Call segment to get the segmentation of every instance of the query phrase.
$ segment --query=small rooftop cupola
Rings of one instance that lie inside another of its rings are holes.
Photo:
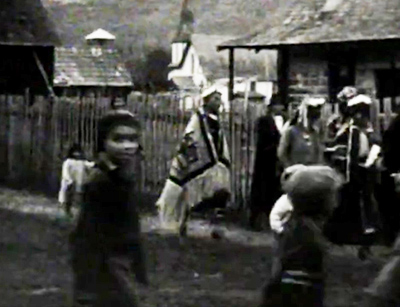
[[[102,55],[102,49],[113,49],[116,37],[110,33],[100,28],[85,37],[85,39],[88,45],[91,46],[92,53],[94,56],[98,56]]]

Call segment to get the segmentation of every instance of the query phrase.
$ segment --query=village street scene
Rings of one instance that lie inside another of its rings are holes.
[[[4,0],[0,2],[0,202],[0,307],[79,307],[87,306],[137,307],[302,306],[311,307],[400,306],[400,116],[400,66],[399,1],[392,0],[204,0]]]

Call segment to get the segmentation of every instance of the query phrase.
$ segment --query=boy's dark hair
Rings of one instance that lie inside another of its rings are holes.
[[[117,126],[126,126],[138,129],[140,129],[140,123],[136,116],[128,111],[122,110],[114,110],[116,111],[111,111],[107,113],[99,120],[98,127],[98,138],[96,151],[99,153],[104,151],[104,143],[110,131]]]
[[[79,154],[79,158],[84,158],[84,153],[82,148],[80,144],[76,143],[74,143],[69,149],[67,154],[67,158],[75,158],[74,153],[78,152]]]

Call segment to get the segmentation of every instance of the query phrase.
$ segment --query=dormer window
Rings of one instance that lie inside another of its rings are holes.
[[[102,55],[102,49],[99,47],[92,47],[91,50],[91,52],[94,57],[98,57]]]
[[[255,92],[256,90],[256,81],[251,81],[250,84],[250,91],[251,91]]]

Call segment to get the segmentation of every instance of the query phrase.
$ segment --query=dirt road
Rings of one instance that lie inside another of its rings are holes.
[[[209,307],[239,307],[256,306],[262,284],[267,279],[271,261],[271,236],[265,233],[253,233],[237,227],[224,227],[226,237],[221,240],[214,240],[209,237],[210,227],[206,222],[194,221],[189,226],[189,237],[184,244],[179,244],[176,238],[158,233],[155,217],[145,215],[142,220],[145,242],[147,249],[151,285],[148,289],[138,288],[138,295],[143,307],[182,307],[186,306]],[[70,295],[71,276],[68,260],[67,234],[70,226],[62,219],[62,213],[57,207],[55,200],[27,193],[0,188],[0,307],[67,307]],[[327,260],[328,280],[327,307],[345,307],[358,306],[362,296],[362,288],[367,285],[385,260],[387,249],[379,248],[374,249],[374,257],[363,263],[356,256],[355,249],[347,247],[333,247]]]

